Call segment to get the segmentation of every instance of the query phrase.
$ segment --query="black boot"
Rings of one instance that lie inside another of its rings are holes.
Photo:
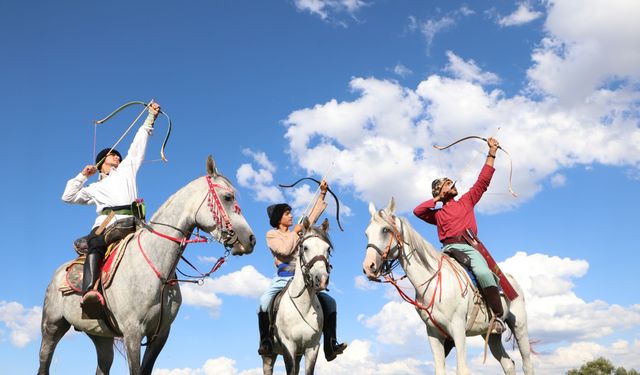
[[[327,361],[332,361],[347,348],[347,343],[338,343],[337,340],[336,330],[337,322],[337,313],[334,312],[325,317],[323,326],[324,344],[324,351],[325,357]]]
[[[262,356],[265,355],[271,355],[273,352],[273,345],[271,341],[270,334],[270,325],[269,316],[267,312],[260,311],[258,314],[259,325],[260,341],[260,345],[258,350],[258,354]]]
[[[83,272],[82,289],[82,295],[86,294],[92,287],[95,283],[98,278],[100,270],[100,264],[102,260],[101,254],[94,252],[86,255]]]
[[[502,320],[504,313],[503,307],[498,288],[494,286],[483,288],[483,292],[488,305],[493,312],[495,316],[495,321],[491,329],[495,333],[499,334],[503,333],[506,328]]]
[[[82,315],[82,319],[104,319],[105,315],[104,308],[105,304],[104,299],[98,290],[91,290],[100,275],[102,259],[102,254],[95,252],[91,253],[87,254],[85,261],[83,272],[82,291],[83,297],[81,301]]]

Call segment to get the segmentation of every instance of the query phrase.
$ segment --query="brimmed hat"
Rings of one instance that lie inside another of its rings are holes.
[[[291,206],[285,203],[271,205],[267,207],[267,212],[269,219],[270,225],[275,228],[277,228],[283,215],[287,210],[290,211],[292,210]]]
[[[113,154],[117,155],[122,161],[122,157],[121,155],[117,150],[109,148],[105,148],[98,153],[96,157],[95,164],[96,162],[96,167],[99,171],[106,158],[107,154]]]

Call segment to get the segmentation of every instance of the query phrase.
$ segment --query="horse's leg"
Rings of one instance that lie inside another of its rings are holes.
[[[296,355],[294,363],[295,367],[294,368],[294,374],[298,375],[299,373],[300,368],[300,364],[302,357],[302,355]]]
[[[143,358],[141,368],[141,375],[150,375],[156,360],[164,346],[168,338],[170,332],[170,328],[159,332],[157,336],[153,339],[151,341],[146,348]]]
[[[295,355],[296,349],[294,344],[289,342],[287,343],[282,343],[283,353],[283,357],[285,364],[286,371],[288,375],[295,375]]]
[[[492,354],[500,363],[506,375],[516,375],[515,365],[512,359],[510,358],[503,345],[501,335],[491,334],[489,337],[488,344]]]
[[[266,356],[262,356],[263,364],[263,374],[266,375],[272,375],[273,373],[273,369],[277,358],[277,354],[273,354],[273,355]]]
[[[506,320],[506,323],[515,335],[516,342],[522,358],[523,366],[524,375],[534,375],[533,366],[531,360],[531,347],[529,339],[526,318],[526,313],[524,310],[524,306],[517,308],[513,303],[511,308],[512,312]]]
[[[52,294],[58,292],[54,290],[49,298],[49,290],[47,290],[47,297],[44,303],[44,307],[42,315],[41,330],[42,338],[39,356],[40,365],[38,372],[39,375],[49,374],[49,369],[55,349],[59,341],[69,329],[72,325],[62,316],[62,297]]]
[[[445,364],[444,338],[442,338],[440,332],[438,332],[436,328],[432,328],[431,326],[427,326],[427,331],[430,344],[433,356],[434,362],[435,375],[446,375]]]
[[[98,363],[97,364],[96,375],[108,375],[113,361],[114,356],[113,347],[113,338],[91,335],[88,334],[89,338],[91,339],[95,346],[96,350]]]
[[[470,374],[467,364],[466,341],[466,333],[465,320],[460,320],[456,319],[451,322],[450,331],[454,344],[456,348],[456,360],[457,364],[456,375],[466,375]]]
[[[305,349],[305,375],[312,375],[314,374],[315,366],[317,359],[319,351],[319,343],[313,347]]]
[[[132,332],[124,333],[124,341],[129,369],[130,375],[140,375],[140,356],[142,335],[139,331]]]

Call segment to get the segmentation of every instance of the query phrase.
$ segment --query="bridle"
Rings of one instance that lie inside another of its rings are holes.
[[[399,230],[396,224],[396,216],[391,214],[391,220],[389,220],[383,216],[383,212],[379,211],[380,216],[390,227],[390,233],[389,240],[383,251],[373,243],[368,243],[365,250],[372,247],[382,258],[381,272],[381,276],[389,275],[393,270],[399,264],[399,260],[397,256],[392,259],[388,259],[389,255],[393,249],[393,253],[397,253],[402,250],[403,246],[406,244],[403,234],[404,230],[402,221],[400,219],[400,228]],[[396,242],[395,246],[392,246],[394,238]]]
[[[208,206],[214,221],[221,231],[221,241],[225,248],[229,249],[236,243],[239,241],[228,214],[222,204],[216,188],[224,190],[233,194],[233,190],[225,186],[213,182],[212,177],[207,175],[206,178],[208,185],[208,192],[206,198]],[[240,214],[242,210],[235,199],[233,209],[236,214]]]
[[[298,256],[304,281],[306,287],[313,287],[313,281],[310,274],[309,275],[309,270],[313,267],[315,263],[319,261],[324,263],[326,267],[328,273],[330,273],[332,267],[327,258],[323,255],[317,255],[307,261],[304,256],[304,242],[311,238],[318,238],[329,246],[329,254],[333,247],[330,241],[326,238],[314,233],[307,235],[301,235],[298,241],[297,248],[298,246]]]

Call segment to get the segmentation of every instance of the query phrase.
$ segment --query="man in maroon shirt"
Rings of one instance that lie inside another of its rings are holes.
[[[500,334],[505,326],[501,319],[504,313],[497,285],[498,280],[489,268],[486,261],[482,255],[465,241],[463,234],[466,229],[470,229],[477,235],[477,226],[474,212],[474,208],[488,187],[495,170],[493,166],[499,144],[497,140],[491,137],[487,141],[489,150],[486,160],[477,180],[468,192],[461,196],[459,200],[454,199],[458,194],[454,181],[445,177],[432,181],[432,194],[434,198],[424,202],[414,209],[414,214],[421,219],[429,223],[437,226],[438,236],[443,245],[443,252],[447,252],[453,249],[464,252],[471,259],[471,268],[491,309],[502,327],[496,326],[495,331]],[[437,202],[442,202],[442,208],[435,209]]]

